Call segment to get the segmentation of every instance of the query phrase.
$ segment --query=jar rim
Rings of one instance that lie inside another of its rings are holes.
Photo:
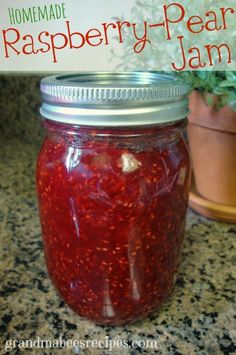
[[[136,72],[86,72],[70,74],[62,74],[47,77],[41,80],[41,90],[43,102],[40,112],[44,118],[60,122],[83,125],[116,127],[127,126],[136,126],[165,123],[177,121],[186,117],[188,112],[188,102],[187,97],[190,89],[188,84],[182,80],[173,76],[150,71]]]

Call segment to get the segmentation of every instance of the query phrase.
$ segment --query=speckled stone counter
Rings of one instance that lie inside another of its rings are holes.
[[[189,210],[182,265],[174,292],[169,300],[159,311],[143,321],[126,327],[115,328],[95,325],[76,315],[67,307],[57,294],[48,277],[44,261],[34,186],[34,172],[37,149],[32,145],[17,140],[0,137],[0,222],[1,243],[0,256],[1,263],[0,272],[0,295],[2,354],[6,353],[4,346],[6,340],[34,339],[38,338],[52,340],[61,336],[65,339],[104,340],[106,336],[111,340],[126,340],[129,347],[133,340],[157,340],[158,346],[154,349],[131,348],[114,350],[113,354],[187,354],[236,354],[236,313],[234,306],[236,287],[236,262],[235,247],[236,225],[219,223],[208,220]],[[32,354],[70,354],[79,353],[79,349],[67,349],[58,350],[32,349]],[[87,354],[111,354],[109,350],[90,348],[80,352]],[[13,349],[10,354],[27,353],[26,350]]]

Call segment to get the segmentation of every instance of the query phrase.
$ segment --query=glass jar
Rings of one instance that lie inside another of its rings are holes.
[[[41,89],[43,96],[42,114],[47,134],[37,162],[37,190],[45,254],[48,271],[53,283],[63,299],[75,312],[97,323],[119,325],[135,321],[155,310],[166,300],[173,287],[180,262],[184,231],[190,179],[190,164],[188,151],[182,135],[188,109],[187,100],[188,87],[183,83],[165,76],[147,72],[134,73],[89,73],[49,77],[42,80]]]

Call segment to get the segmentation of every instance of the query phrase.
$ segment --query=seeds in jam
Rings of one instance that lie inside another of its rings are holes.
[[[65,125],[47,123],[49,133],[45,141],[38,160],[37,171],[37,188],[46,259],[49,273],[55,286],[65,301],[78,313],[98,323],[119,325],[135,321],[156,309],[165,301],[173,287],[176,273],[180,262],[188,197],[190,168],[187,148],[179,132],[180,128],[175,126],[137,129],[135,139],[132,131],[112,130],[93,130],[86,128],[69,128]]]

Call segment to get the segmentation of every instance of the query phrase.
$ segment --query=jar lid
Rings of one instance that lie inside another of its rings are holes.
[[[169,75],[159,74],[155,72],[89,72],[85,73],[50,76],[41,80],[41,90],[43,102],[40,112],[43,117],[50,120],[71,124],[91,126],[120,127],[140,126],[166,123],[178,121],[186,118],[188,111],[188,100],[189,86],[181,80]]]

